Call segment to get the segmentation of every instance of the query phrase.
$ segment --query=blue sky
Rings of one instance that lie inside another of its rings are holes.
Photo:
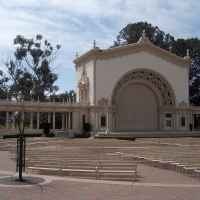
[[[77,51],[79,55],[81,55],[92,48],[94,38],[98,47],[103,49],[113,45],[113,43],[120,31],[129,23],[136,23],[141,21],[150,23],[154,26],[158,26],[163,31],[170,34],[176,38],[187,38],[196,37],[200,38],[200,1],[194,0],[187,1],[185,0],[126,0],[0,0],[0,54],[5,57],[10,54],[12,55],[14,51],[13,40],[17,35],[21,35],[27,38],[33,38],[38,34],[42,34],[44,38],[49,40],[52,45],[61,44],[61,49],[59,55],[54,64],[55,67],[61,65],[61,67],[54,72],[60,75],[56,84],[60,87],[59,92],[69,91],[71,89],[76,90],[76,86],[75,77],[76,73],[73,62]],[[0,59],[0,69],[4,69],[4,65]]]

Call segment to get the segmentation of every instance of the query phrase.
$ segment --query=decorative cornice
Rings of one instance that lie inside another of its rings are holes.
[[[79,62],[75,65],[76,71],[79,67],[83,67],[81,66],[85,65],[90,62],[94,60],[92,59],[96,59],[95,56],[95,54],[91,54],[91,56],[87,57],[85,58],[87,59],[81,59],[80,62]]]
[[[92,58],[94,55],[97,60],[108,59],[106,60],[124,56],[131,55],[142,52],[147,52],[151,54],[161,58],[162,59],[177,65],[181,67],[185,67],[189,69],[190,64],[191,60],[187,58],[182,58],[165,50],[150,43],[148,40],[145,42],[142,40],[137,43],[125,45],[123,46],[119,46],[112,48],[102,50],[100,49],[92,49],[87,52],[73,61],[76,65],[76,69],[80,65],[78,64],[88,62],[93,59]]]

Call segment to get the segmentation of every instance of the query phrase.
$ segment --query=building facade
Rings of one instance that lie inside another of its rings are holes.
[[[109,131],[113,132],[136,131],[188,131],[194,123],[194,115],[200,114],[200,107],[194,107],[189,104],[189,75],[188,75],[191,59],[190,61],[189,53],[183,58],[177,56],[152,44],[144,32],[137,43],[105,49],[97,48],[95,40],[92,49],[80,56],[76,55],[76,59],[74,60],[76,72],[76,102],[67,101],[59,102],[52,101],[44,102],[37,101],[33,102],[6,100],[0,100],[0,111],[5,111],[7,117],[11,112],[14,118],[14,113],[19,110],[33,114],[37,114],[37,129],[39,129],[40,119],[40,113],[44,112],[48,113],[48,117],[47,121],[52,123],[53,130],[56,130],[55,123],[56,113],[62,113],[62,130],[66,130],[70,133],[83,133],[83,123],[90,123],[91,127],[91,131],[95,133]],[[33,129],[33,122],[30,118],[30,129]],[[8,130],[8,117],[5,125]],[[14,121],[12,121],[12,129],[14,129]]]
[[[177,56],[152,44],[143,32],[141,39],[137,43],[106,49],[101,49],[94,44],[93,48],[81,56],[77,56],[74,61],[76,70],[77,90],[77,102],[82,103],[88,103],[88,109],[80,111],[80,117],[90,123],[94,132],[106,131],[106,118],[108,117],[108,127],[110,131],[136,131],[141,130],[162,131],[166,130],[181,131],[189,130],[189,125],[193,123],[193,109],[189,104],[189,86],[188,73],[190,65],[190,60],[189,53],[183,58]],[[105,108],[105,102],[108,97],[109,101],[108,116]]]

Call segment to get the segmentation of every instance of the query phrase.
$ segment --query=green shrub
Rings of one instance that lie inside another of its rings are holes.
[[[135,140],[137,138],[176,138],[191,137],[196,137],[196,138],[200,137],[200,135],[194,134],[186,134],[188,135],[184,134],[183,135],[181,134],[158,134],[154,135],[156,134],[153,134],[149,135],[145,135],[129,136],[120,136],[112,135],[114,136],[110,135],[106,136],[107,135],[94,136],[95,139],[116,139],[121,140],[119,139],[130,140]]]
[[[55,134],[51,133],[49,133],[44,135],[47,137],[55,137]]]
[[[41,127],[44,129],[44,133],[45,135],[50,134],[50,125],[52,124],[48,123],[43,123]],[[51,136],[50,135],[50,137],[51,137]]]
[[[91,127],[90,123],[84,123],[83,126],[84,133],[85,131],[86,133],[90,132]]]
[[[94,136],[95,139],[111,139],[126,140],[135,140],[136,138],[137,137],[129,136],[108,136],[104,135],[106,136]]]
[[[3,135],[3,139],[12,138],[19,138],[19,137],[18,133],[17,135]]]
[[[42,136],[42,132],[41,134],[36,133],[33,133],[29,134],[24,134],[25,137],[41,137]]]
[[[41,137],[42,135],[43,134],[31,133],[29,134],[24,134],[24,137]],[[16,135],[3,135],[3,139],[12,138],[19,138],[20,135],[18,134],[14,134]]]
[[[75,133],[74,138],[89,138],[91,136],[90,133],[85,133],[83,134],[76,134]]]

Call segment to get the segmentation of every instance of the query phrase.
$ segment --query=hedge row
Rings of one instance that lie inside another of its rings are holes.
[[[136,138],[137,137],[127,136],[94,136],[95,139],[111,139],[126,140],[133,140],[133,142]]]
[[[41,137],[42,136],[42,132],[41,134],[36,133],[33,133],[29,134],[24,134],[24,137]],[[3,139],[12,138],[19,138],[20,135],[18,134],[14,134],[16,135],[3,135]],[[55,134],[51,133],[49,134],[44,135],[47,137],[55,137]]]
[[[47,134],[46,133],[45,137],[55,137],[55,134],[51,133]]]
[[[121,140],[119,139],[128,140],[135,140],[137,138],[177,138],[188,137],[192,137],[196,138],[200,137],[200,135],[149,135],[133,136],[105,136],[101,135],[103,136],[94,136],[95,139],[116,139]]]
[[[24,137],[41,137],[42,136],[42,132],[41,134],[33,133],[31,134],[24,134]],[[16,135],[3,135],[3,139],[10,138],[18,138],[21,136],[18,134],[14,134]]]
[[[75,133],[74,138],[89,138],[91,136],[90,133],[86,133],[84,134],[76,134]]]

